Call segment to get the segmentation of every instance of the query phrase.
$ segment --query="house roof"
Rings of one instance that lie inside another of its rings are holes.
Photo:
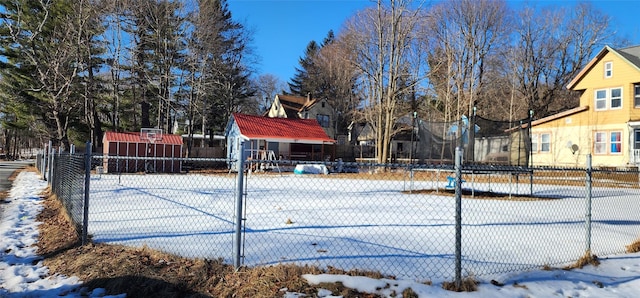
[[[335,140],[329,138],[324,130],[315,119],[301,119],[279,118],[273,118],[236,113],[234,113],[232,119],[237,125],[243,138],[248,140],[263,139],[268,141],[302,143],[315,143],[319,144],[326,143],[335,143]]]
[[[140,132],[120,132],[106,131],[103,137],[103,143],[110,142],[138,143],[149,143],[145,140],[142,140],[140,136]],[[162,140],[157,140],[153,143],[158,144],[183,145],[183,140],[180,135],[168,134],[163,134]]]
[[[531,122],[531,127],[538,125],[558,119],[585,111],[589,109],[589,106],[581,106],[561,112],[542,118],[536,120]],[[522,125],[516,126],[506,130],[505,132],[513,132],[519,129],[523,129],[528,128],[529,124],[524,122]]]
[[[306,97],[295,96],[291,95],[282,95],[280,94],[276,96],[280,102],[281,106],[283,107],[288,118],[299,118],[298,113],[308,109],[317,103],[319,101],[316,99],[311,99],[310,96]]]
[[[608,46],[605,46],[572,80],[568,84],[566,88],[572,90],[577,84],[606,54],[610,52],[618,56],[623,60],[633,67],[640,71],[640,46],[635,46],[616,50]]]

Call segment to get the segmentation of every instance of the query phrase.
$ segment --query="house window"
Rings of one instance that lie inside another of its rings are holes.
[[[594,145],[594,150],[595,154],[618,154],[622,153],[622,133],[619,131],[613,131],[611,132],[595,132]]]
[[[613,62],[606,62],[604,65],[604,77],[606,78],[610,78],[612,77],[613,67]]]
[[[548,153],[550,152],[551,142],[551,137],[550,133],[542,133],[540,134],[532,134],[531,140],[532,144],[532,152],[537,153]]]
[[[634,149],[640,149],[640,129],[635,129],[634,132]]]
[[[610,153],[621,153],[622,146],[621,139],[621,132],[611,132],[610,135]]]
[[[602,110],[606,109],[606,90],[597,90],[596,93],[595,98],[595,102],[596,110]]]
[[[616,108],[620,108],[622,105],[622,88],[613,88],[615,89],[611,89],[611,106],[609,106],[613,109]]]
[[[610,88],[608,89],[601,89],[595,91],[595,104],[596,110],[604,110],[608,108],[611,109],[618,109],[622,107],[622,88]]]
[[[634,105],[636,108],[640,108],[640,84],[635,84],[634,87]]]
[[[321,127],[329,127],[329,117],[328,115],[318,114],[317,113],[316,118]]]
[[[595,133],[594,144],[594,153],[597,154],[606,154],[606,133],[604,132],[597,132]]]
[[[546,153],[550,152],[550,134],[548,133],[544,133],[542,134],[541,135],[540,144],[541,144],[540,148],[540,152],[542,152]]]

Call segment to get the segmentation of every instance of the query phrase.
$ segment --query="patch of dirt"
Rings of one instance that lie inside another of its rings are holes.
[[[518,194],[511,194],[499,192],[493,192],[473,190],[465,188],[462,188],[462,194],[463,198],[468,199],[500,200],[519,201],[532,201],[549,200],[553,200],[553,198],[543,197],[534,197],[526,195]],[[425,194],[440,195],[455,196],[455,190],[449,189],[420,189],[418,190],[406,191],[402,191],[402,193],[409,194]]]

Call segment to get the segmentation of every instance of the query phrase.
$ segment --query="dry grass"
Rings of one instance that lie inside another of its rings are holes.
[[[459,287],[455,281],[448,282],[444,282],[442,286],[445,290],[456,292],[472,292],[477,291],[477,287],[479,283],[479,282],[472,277],[466,277],[461,280],[459,285]]]
[[[637,240],[631,244],[626,246],[626,252],[628,253],[632,253],[639,252],[640,250],[640,239]]]
[[[565,267],[562,269],[569,270],[579,268],[583,268],[584,266],[589,265],[598,266],[600,263],[597,256],[590,253],[592,252],[588,251],[584,255],[573,264]]]

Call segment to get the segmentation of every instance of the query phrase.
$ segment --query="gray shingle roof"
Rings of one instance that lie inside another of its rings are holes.
[[[634,47],[630,47],[617,50],[620,55],[621,55],[631,63],[635,65],[636,67],[640,68],[640,46],[632,46]]]

